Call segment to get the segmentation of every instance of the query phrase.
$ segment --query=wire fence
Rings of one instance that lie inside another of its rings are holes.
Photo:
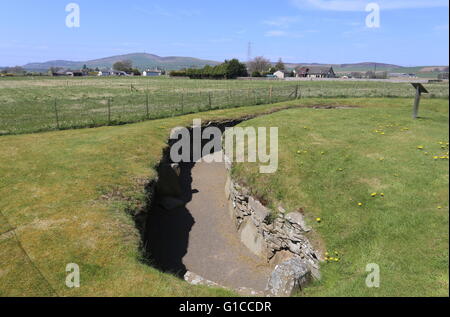
[[[30,90],[10,90],[10,94],[2,99],[0,95],[0,135],[28,133],[61,129],[82,128],[129,123],[218,109],[274,103],[302,98],[317,97],[321,98],[374,97],[409,97],[413,98],[415,93],[409,84],[321,83],[275,83],[263,86],[251,86],[241,81],[235,81],[229,86],[220,86],[209,83],[200,89],[195,89],[186,86],[185,82],[180,81],[180,87],[176,87],[156,89],[145,85],[124,84],[120,81],[120,89],[102,89],[89,86],[92,91],[75,91],[59,86],[49,95],[38,95],[44,89]],[[427,98],[448,98],[448,85],[431,85],[426,88],[430,91]],[[95,96],[88,96],[91,92]]]
[[[21,106],[5,107],[0,107],[0,134],[17,134],[52,130],[102,126],[129,123],[218,109],[265,104],[292,100],[299,97],[299,86],[294,86],[279,87],[236,89],[228,89],[204,91],[196,91],[184,90],[173,92],[160,90],[154,91],[138,92],[110,97],[88,97],[79,99],[57,98],[45,98],[31,101],[23,100]]]

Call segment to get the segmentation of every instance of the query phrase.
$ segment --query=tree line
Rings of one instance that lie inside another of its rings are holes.
[[[241,63],[238,59],[234,59],[230,60],[227,60],[223,63],[215,66],[211,66],[207,65],[201,69],[191,68],[175,71],[170,72],[170,75],[174,77],[188,77],[192,79],[234,79],[238,77],[244,77],[248,76],[247,68],[245,64]]]

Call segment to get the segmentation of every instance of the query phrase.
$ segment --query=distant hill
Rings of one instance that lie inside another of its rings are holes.
[[[143,53],[131,53],[133,54],[120,55],[86,61],[77,61],[57,60],[40,63],[29,63],[23,66],[26,70],[35,71],[46,71],[51,67],[59,67],[75,69],[80,69],[85,65],[91,68],[111,68],[114,63],[125,60],[130,60],[133,62],[133,66],[142,69],[159,67],[168,70],[174,70],[191,67],[203,67],[207,65],[217,65],[219,62],[188,57],[171,56],[169,57],[161,57],[153,54]]]
[[[158,67],[167,70],[177,70],[185,68],[200,68],[209,65],[213,66],[220,63],[217,61],[206,60],[190,57],[185,57],[175,56],[163,57],[152,54],[144,53],[134,53],[130,54],[120,55],[85,61],[78,61],[56,60],[40,63],[30,63],[23,66],[23,68],[29,71],[45,72],[51,67],[60,67],[74,69],[80,69],[85,65],[91,68],[110,69],[115,62],[126,60],[131,60],[134,67],[141,69],[154,68]],[[442,71],[448,70],[448,66],[423,66],[407,67],[391,64],[371,62],[362,62],[358,63],[336,64],[312,63],[285,63],[287,69],[290,70],[303,65],[310,65],[323,66],[327,65],[332,66],[337,73],[364,72],[371,70],[384,71],[399,73],[415,73],[421,76],[433,77],[437,74],[437,70]]]
[[[362,71],[375,70],[375,66],[377,70],[386,70],[386,71],[395,69],[402,68],[402,66],[391,64],[380,63],[370,62],[362,62],[360,63],[338,64],[309,63],[286,63],[286,68],[292,69],[303,65],[318,66],[332,66],[336,72],[343,72]]]

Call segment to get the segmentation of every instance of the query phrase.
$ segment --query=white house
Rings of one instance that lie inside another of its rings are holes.
[[[286,74],[286,72],[284,71],[279,70],[277,71],[273,74],[273,75],[279,79],[283,79],[287,77]]]
[[[152,70],[149,69],[145,70],[142,74],[142,76],[151,77],[161,76],[162,75],[162,71],[158,70]]]
[[[125,72],[123,71],[109,70],[98,71],[98,76],[130,76]]]

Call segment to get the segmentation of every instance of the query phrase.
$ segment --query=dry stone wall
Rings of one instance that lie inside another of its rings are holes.
[[[288,213],[281,207],[276,214],[267,208],[258,200],[250,195],[250,191],[246,188],[238,184],[231,179],[229,172],[225,190],[229,203],[230,215],[234,221],[242,242],[247,247],[256,255],[263,257],[275,265],[280,265],[286,262],[297,264],[301,261],[307,268],[313,278],[320,279],[319,265],[320,261],[320,255],[312,246],[306,235],[311,229],[306,225],[303,215],[299,212],[292,212]],[[230,170],[231,165],[227,159],[227,169]],[[288,262],[292,258],[295,258],[299,260]]]

